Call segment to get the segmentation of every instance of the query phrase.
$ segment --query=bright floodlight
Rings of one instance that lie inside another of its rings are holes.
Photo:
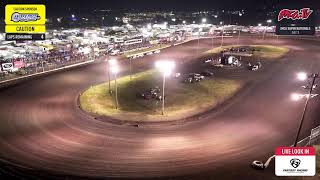
[[[304,81],[308,78],[306,73],[304,72],[301,72],[297,73],[297,79],[303,81]]]
[[[186,21],[184,19],[183,24],[186,24]]]
[[[204,17],[202,20],[202,23],[206,23],[207,21],[206,17],[205,19]]]
[[[73,18],[75,18],[75,15],[73,14],[70,16]]]
[[[270,19],[266,21],[268,22],[266,23],[272,23],[272,20]]]
[[[293,93],[291,94],[291,98],[293,101],[297,101],[301,99],[301,95],[297,93]]]
[[[117,74],[119,71],[119,67],[117,66],[113,66],[112,68],[111,66],[111,71],[113,74]]]
[[[155,66],[163,73],[167,76],[171,74],[172,71],[175,66],[174,62],[172,61],[160,61],[156,62]]]
[[[113,66],[117,64],[117,60],[115,59],[111,59],[108,61],[111,66]]]
[[[261,22],[260,24],[259,22],[258,26],[262,26]]]

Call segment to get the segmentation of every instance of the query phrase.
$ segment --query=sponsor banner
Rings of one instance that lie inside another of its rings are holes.
[[[14,64],[14,68],[20,68],[25,67],[25,63],[22,61],[15,61]]]
[[[314,176],[315,174],[316,163],[315,148],[311,147],[280,147],[275,150],[275,174],[278,176]]]
[[[14,67],[13,68],[13,63],[2,63],[1,66],[2,70],[5,71],[12,71]]]
[[[35,4],[7,4],[5,8],[5,21],[6,25],[44,25],[46,21],[46,10],[45,5]]]
[[[276,21],[276,34],[279,35],[314,35],[315,33],[315,20],[316,14],[315,16],[316,11],[313,9],[309,7],[301,7],[299,8],[295,7],[292,7],[288,8],[279,8],[278,13]]]
[[[46,26],[44,25],[6,25],[5,28],[5,32],[8,33],[45,33],[46,31]]]

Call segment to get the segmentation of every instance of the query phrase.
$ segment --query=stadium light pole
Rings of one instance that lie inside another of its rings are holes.
[[[202,28],[199,28],[198,34],[198,38],[197,51],[197,56],[199,53],[200,39],[200,31],[202,31]]]
[[[294,144],[294,147],[296,147],[298,143],[298,141],[301,131],[303,123],[305,119],[306,110],[307,110],[309,103],[310,97],[311,99],[313,89],[315,89],[315,82],[316,80],[319,76],[319,74],[310,74],[312,75],[308,77],[307,73],[301,72],[297,74],[297,79],[304,81],[310,78],[312,78],[311,86],[308,88],[310,88],[309,92],[306,96],[306,99],[302,114],[300,122],[296,136]]]
[[[213,50],[214,46],[214,35],[215,37],[214,32],[212,32],[211,45],[213,46],[211,47]]]
[[[265,26],[263,33],[263,41],[265,39],[266,29],[268,27]]]
[[[165,101],[165,88],[166,76],[169,76],[170,75],[172,71],[175,66],[174,62],[172,61],[157,61],[155,65],[158,70],[163,74],[163,78],[162,95],[162,99],[161,97],[162,103],[162,115],[164,115]]]
[[[129,57],[129,66],[130,76],[130,80],[132,80],[132,57]]]
[[[237,45],[241,44],[240,43],[240,41],[241,29],[239,29],[238,32]]]
[[[200,39],[200,31],[202,31],[202,28],[199,28],[198,36],[198,40],[197,51],[197,56],[199,53]],[[201,22],[203,23],[201,24],[205,24],[207,21],[207,19],[206,18],[202,18]]]
[[[222,48],[224,41],[224,24],[221,20],[220,25],[222,25],[222,30],[221,41],[221,45],[220,45]]]
[[[237,41],[237,45],[239,45],[240,41],[241,29],[239,28]],[[239,17],[242,17],[243,14],[241,13],[239,13]]]
[[[115,66],[117,63],[116,59],[109,59],[109,57],[107,63],[108,61],[108,89],[109,87],[108,91],[109,89],[109,94],[111,94],[111,84],[110,86],[111,81],[110,76],[110,72],[113,66]]]
[[[113,65],[115,66],[112,66],[111,70],[115,77],[115,97],[116,105],[116,109],[118,109],[118,94],[117,79],[117,74],[119,70],[119,67],[117,65]]]
[[[265,26],[263,36],[263,41],[265,38],[265,36],[267,29],[272,22],[272,21],[273,20],[269,19],[265,22],[267,22],[267,26]]]

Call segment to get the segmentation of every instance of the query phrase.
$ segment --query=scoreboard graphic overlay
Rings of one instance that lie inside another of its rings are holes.
[[[6,40],[45,40],[45,36],[46,28],[45,24],[46,22],[46,9],[45,5],[39,4],[8,4],[5,8],[5,24]]]

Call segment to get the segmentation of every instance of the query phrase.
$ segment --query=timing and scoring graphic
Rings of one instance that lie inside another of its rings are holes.
[[[6,25],[5,28],[6,36],[6,40],[45,40],[45,36],[46,28],[45,24],[46,22],[46,9],[45,5],[35,4],[8,4],[5,8],[5,21]]]
[[[314,176],[315,174],[316,163],[315,148],[311,147],[280,147],[275,150],[275,174],[278,176]]]

